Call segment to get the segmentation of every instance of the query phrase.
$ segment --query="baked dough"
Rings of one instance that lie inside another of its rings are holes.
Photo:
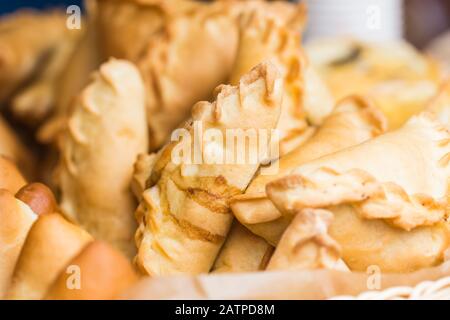
[[[215,262],[211,272],[215,273],[236,272],[251,272],[264,270],[275,249],[262,238],[252,233],[245,227],[235,220],[231,228],[227,238]]]
[[[331,212],[324,210],[320,210],[304,209],[298,213],[284,233],[267,267],[267,270],[290,270],[313,269],[338,269],[342,266],[340,258],[341,252],[340,248],[336,241],[329,236],[328,229],[332,222],[334,216]]]
[[[304,144],[281,158],[277,164],[278,172],[274,175],[258,175],[251,183],[244,194],[231,199],[231,209],[238,220],[253,232],[267,240],[272,245],[276,246],[282,234],[290,222],[291,217],[283,216],[266,196],[265,187],[267,183],[288,174],[292,169],[301,164],[309,161],[370,139],[385,131],[386,127],[386,122],[382,114],[368,100],[358,96],[353,96],[339,101],[333,112],[324,122],[313,136]]]
[[[75,257],[69,262],[64,270],[59,275],[46,294],[45,299],[50,300],[109,300],[117,298],[119,294],[137,281],[137,276],[130,263],[127,258],[107,244],[99,241],[94,241],[89,244]],[[73,278],[79,275],[78,283]],[[68,283],[72,284],[75,287],[68,287]]]
[[[298,167],[286,177],[268,184],[267,193],[278,209],[288,216],[305,208],[325,209],[331,211],[335,217],[328,232],[341,245],[343,258],[351,270],[363,271],[371,265],[376,265],[384,272],[407,272],[435,265],[443,261],[444,251],[448,248],[450,236],[448,225],[445,220],[448,215],[448,191],[450,142],[448,129],[426,112],[408,121],[401,129],[385,134],[361,144],[309,162]]]
[[[139,227],[136,236],[138,251],[136,262],[142,272],[152,275],[163,275],[181,273],[200,273],[209,271],[228,233],[233,218],[229,211],[228,201],[231,197],[244,191],[259,166],[259,159],[265,158],[265,151],[255,162],[245,161],[241,164],[234,161],[217,164],[217,159],[212,155],[231,155],[235,157],[234,143],[225,144],[215,139],[205,140],[202,144],[202,162],[195,161],[196,153],[194,148],[194,160],[190,153],[187,159],[177,159],[180,146],[189,146],[197,140],[198,131],[194,129],[203,126],[203,131],[218,132],[224,137],[233,129],[232,133],[249,129],[256,130],[260,129],[269,131],[276,127],[280,111],[283,81],[272,64],[260,64],[241,79],[239,86],[221,86],[217,88],[215,102],[199,102],[193,108],[191,121],[187,124],[185,134],[193,139],[188,139],[184,135],[181,142],[175,141],[167,145],[160,151],[152,170],[148,184],[149,188],[143,193],[143,198],[136,212]],[[269,135],[261,136],[260,145],[269,145]],[[243,154],[246,160],[254,149],[247,147]]]
[[[260,62],[270,60],[282,74],[284,81],[285,93],[283,99],[282,109],[278,126],[280,134],[280,155],[286,154],[310,137],[313,130],[311,124],[319,125],[331,111],[333,107],[333,99],[325,86],[314,73],[311,66],[306,60],[299,40],[301,36],[301,30],[295,29],[284,19],[280,19],[276,12],[269,11],[264,5],[242,14],[240,20],[240,37],[236,60],[230,78],[230,84],[237,84],[241,76]],[[303,7],[297,7],[300,12]],[[306,96],[313,95],[314,99]],[[313,105],[304,105],[309,103]]]
[[[185,15],[177,15],[166,22],[163,30],[150,39],[145,51],[137,64],[144,78],[147,94],[147,111],[150,130],[150,149],[155,150],[162,146],[170,136],[171,132],[183,121],[189,117],[189,111],[195,102],[209,98],[217,85],[225,82],[231,70],[235,57],[238,40],[236,21],[228,14],[226,5],[219,3],[210,3],[194,9]]]
[[[81,92],[60,143],[61,158],[58,178],[62,196],[60,205],[63,212],[71,220],[77,222],[97,239],[109,242],[129,257],[133,256],[135,252],[133,237],[136,227],[136,223],[133,217],[136,204],[130,189],[134,161],[139,154],[147,151],[148,139],[145,113],[144,90],[138,70],[130,63],[123,60],[112,60],[102,65],[90,84]]]
[[[373,44],[346,38],[333,38],[329,39],[321,39],[307,43],[306,50],[311,61],[329,87],[337,100],[352,94],[361,94],[370,96],[387,117],[389,128],[394,129],[398,128],[413,115],[422,111],[428,101],[436,92],[443,75],[440,71],[436,62],[418,52],[413,46],[403,41]]]
[[[13,162],[4,156],[0,155],[0,189],[5,189],[9,191],[14,194],[27,183],[21,173]]]
[[[15,265],[29,230],[32,225],[37,218],[37,215],[23,202],[15,198],[13,194],[4,189],[0,189],[0,262],[0,299],[2,299],[6,292],[11,280]]]
[[[0,68],[0,103],[5,102],[15,90],[19,88],[25,81],[31,78],[39,65],[46,56],[57,44],[64,37],[65,31],[65,15],[61,12],[55,11],[51,11],[39,13],[32,11],[19,11],[3,19],[0,23],[0,61],[2,62]]]
[[[58,214],[46,214],[39,217],[30,230],[24,244],[16,265],[10,287],[7,292],[6,298],[16,300],[27,299],[42,299],[52,283],[67,264],[88,242],[92,241],[92,237],[79,227],[68,222],[64,218]]]

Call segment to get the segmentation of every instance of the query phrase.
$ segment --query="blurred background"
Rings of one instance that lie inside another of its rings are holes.
[[[428,45],[439,35],[443,34],[450,26],[450,0],[300,0],[307,2],[310,8],[309,27],[307,34],[309,38],[320,35],[329,35],[333,36],[337,33],[356,36],[363,35],[370,40],[371,35],[375,41],[380,38],[402,36],[419,48],[424,48]],[[2,0],[0,4],[0,14],[10,13],[20,8],[35,8],[62,7],[70,5],[82,5],[82,0],[22,0],[6,1]],[[361,28],[361,24],[372,25],[372,29]],[[371,15],[376,20],[367,21],[367,15]],[[381,25],[377,28],[376,18],[380,19]],[[377,13],[377,5],[381,10]]]

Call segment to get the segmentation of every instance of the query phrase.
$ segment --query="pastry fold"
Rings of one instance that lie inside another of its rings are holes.
[[[341,251],[337,242],[329,236],[328,231],[333,219],[333,214],[325,210],[320,210],[304,209],[296,215],[289,226],[283,234],[267,267],[267,270],[287,270],[292,269],[296,270],[307,269],[335,269],[340,267],[340,259]]]
[[[305,143],[281,158],[276,165],[279,171],[274,175],[258,175],[251,183],[244,194],[233,198],[231,202],[231,208],[236,218],[254,233],[262,237],[275,246],[284,231],[290,222],[291,217],[283,216],[267,197],[265,190],[266,184],[287,174],[298,165],[370,139],[382,133],[386,128],[386,123],[384,117],[368,100],[358,96],[352,96],[338,102],[333,112],[318,129],[316,133]]]
[[[134,161],[139,154],[147,151],[148,140],[145,113],[144,91],[142,81],[138,71],[132,64],[123,60],[112,60],[102,65],[90,84],[81,92],[60,142],[61,159],[58,174],[59,186],[62,194],[61,209],[65,215],[82,226],[97,239],[107,241],[130,257],[135,251],[133,240],[136,224],[133,215],[136,204],[130,189]]]
[[[401,129],[383,135],[358,145],[306,163],[293,170],[288,176],[267,184],[267,193],[276,206],[283,214],[288,216],[306,208],[325,209],[332,211],[335,218],[329,229],[330,235],[341,245],[343,259],[352,270],[364,270],[371,265],[376,265],[386,272],[406,272],[440,263],[449,244],[450,234],[446,220],[448,216],[448,189],[450,149],[450,134],[444,126],[427,113],[411,118]]]
[[[0,262],[0,299],[3,298],[10,283],[15,266],[26,237],[31,226],[37,218],[37,215],[23,202],[15,198],[12,193],[4,189],[0,189]]]
[[[123,291],[137,281],[137,276],[130,263],[127,258],[107,244],[99,241],[94,241],[89,244],[76,256],[69,262],[64,270],[59,275],[48,291],[45,297],[46,300],[109,300],[117,298]],[[69,283],[74,287],[68,287]]]
[[[166,21],[163,30],[149,39],[146,47],[137,64],[143,76],[147,93],[147,102],[148,122],[150,130],[150,150],[156,150],[166,143],[172,131],[189,117],[189,111],[196,101],[208,99],[216,86],[225,82],[231,70],[235,57],[238,40],[236,21],[230,14],[227,5],[219,3],[210,3],[195,7],[186,14],[177,14]]]
[[[29,80],[42,62],[53,49],[63,38],[66,31],[65,24],[65,15],[57,11],[52,11],[40,13],[31,11],[20,11],[7,17],[0,22],[0,59],[1,63],[0,68],[0,103],[5,102],[11,95],[16,90],[27,80]]]
[[[227,238],[215,262],[211,272],[216,273],[235,272],[251,272],[265,270],[268,262],[272,255],[274,248],[262,238],[252,233],[245,227],[235,220],[231,228]]]
[[[230,138],[231,144],[217,139],[206,139],[198,130],[199,125],[203,127],[204,132],[217,133],[225,138],[230,132],[234,135],[244,134],[246,130],[269,131],[275,128],[279,117],[283,86],[282,79],[273,65],[265,63],[256,67],[241,79],[239,86],[219,86],[216,91],[216,98],[213,103],[199,102],[193,107],[192,116],[185,129],[181,142],[175,141],[167,145],[160,151],[153,167],[148,183],[150,187],[142,194],[143,198],[136,212],[139,227],[136,236],[138,251],[136,263],[143,272],[152,275],[159,275],[179,273],[200,273],[209,271],[227,235],[233,219],[229,209],[228,200],[233,196],[243,192],[258,168],[260,161],[266,157],[270,135],[260,134],[260,149],[256,150],[261,156],[253,162],[248,160],[255,148],[247,148],[237,155],[234,146],[234,137]],[[178,159],[179,147],[190,146],[194,146],[193,158],[189,153],[187,159]],[[216,155],[223,157],[231,155],[233,161],[220,162]],[[201,143],[202,149],[200,154],[196,154],[195,147],[196,143]],[[244,155],[245,161],[239,163],[235,156]],[[202,161],[195,160],[200,155]]]
[[[236,60],[230,76],[230,84],[237,84],[241,76],[262,61],[270,60],[282,73],[285,88],[280,119],[278,126],[280,133],[280,155],[286,154],[310,137],[313,130],[311,126],[320,124],[333,108],[333,99],[325,86],[314,72],[311,66],[307,61],[300,44],[301,30],[289,24],[290,20],[281,19],[278,15],[264,6],[260,6],[242,14],[240,18],[240,30],[239,45]],[[299,12],[303,7],[296,7]]]
[[[8,290],[6,295],[6,299],[17,300],[34,300],[42,299],[52,283],[67,264],[86,244],[92,241],[92,237],[79,227],[68,222],[58,214],[46,214],[39,217],[33,225],[29,232],[19,256],[12,279],[11,285]]]

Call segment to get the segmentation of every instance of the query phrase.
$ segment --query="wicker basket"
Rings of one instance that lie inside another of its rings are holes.
[[[414,287],[402,286],[389,288],[382,291],[368,291],[356,296],[340,296],[332,298],[332,300],[450,300],[450,276],[434,281],[425,281],[420,283]]]

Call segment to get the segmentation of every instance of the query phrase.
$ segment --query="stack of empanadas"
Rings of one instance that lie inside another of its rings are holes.
[[[243,0],[211,1],[179,0],[85,0],[86,13],[81,20],[81,30],[68,30],[63,12],[20,12],[0,19],[0,299],[113,299],[123,297],[198,297],[297,298],[312,288],[311,298],[362,292],[368,271],[403,274],[392,283],[416,283],[417,278],[435,280],[447,273],[450,250],[449,182],[450,178],[450,81],[442,81],[439,65],[406,43],[370,44],[351,39],[321,39],[303,46],[302,34],[306,23],[306,6],[283,1]],[[238,283],[242,286],[217,295],[216,287]]]

